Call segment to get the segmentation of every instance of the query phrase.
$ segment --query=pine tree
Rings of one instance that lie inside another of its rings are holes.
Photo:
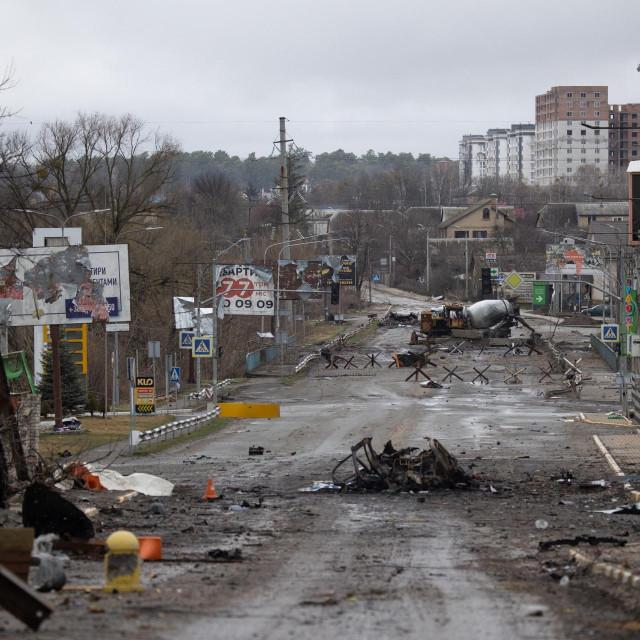
[[[60,345],[60,360],[62,395],[62,404],[63,416],[73,413],[86,406],[86,396],[83,383],[77,368],[73,361],[72,356],[66,343],[61,340]],[[42,359],[43,372],[39,388],[43,403],[53,403],[53,390],[52,357],[50,349],[45,349]]]

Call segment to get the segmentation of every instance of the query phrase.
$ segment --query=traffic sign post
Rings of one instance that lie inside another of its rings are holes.
[[[195,332],[191,330],[181,330],[179,333],[179,349],[185,349],[192,350],[192,345],[193,337],[195,336]]]
[[[546,306],[548,303],[548,285],[546,282],[538,281],[533,282],[532,298],[534,306]]]
[[[612,323],[613,324],[601,324],[601,341],[605,343],[613,343],[611,344],[619,343],[620,339],[619,326],[620,325]]]
[[[213,357],[213,336],[194,336],[192,343],[192,358],[209,358]]]
[[[176,366],[170,368],[170,382],[171,384],[175,384],[180,382],[181,372],[181,368],[179,367],[174,367]]]

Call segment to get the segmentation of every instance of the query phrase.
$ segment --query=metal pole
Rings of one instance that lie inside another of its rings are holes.
[[[169,378],[170,358],[171,358],[170,354],[166,353],[165,356],[165,389],[166,407],[168,413],[169,405]]]
[[[104,328],[104,391],[104,419],[107,420],[108,404],[108,339],[108,334],[106,330],[106,322]]]
[[[465,300],[469,301],[469,271],[468,248],[468,231],[465,237]]]
[[[285,117],[279,117],[280,133],[279,141],[280,155],[280,182],[281,204],[282,236],[282,241],[285,243],[290,239],[289,216],[289,188],[288,177],[287,154],[286,121]],[[291,256],[289,245],[285,244],[284,251],[284,259],[289,261]],[[289,300],[285,305],[288,311],[291,311],[292,306]],[[277,331],[279,328],[279,314],[276,319],[277,327]],[[284,347],[281,342],[282,355]]]
[[[431,295],[431,276],[430,253],[430,233],[427,229],[426,252],[426,291],[427,295]]]
[[[212,376],[213,390],[212,399],[214,406],[217,405],[218,399],[217,382],[218,384],[218,311],[217,288],[217,268],[215,252],[212,264],[212,274],[213,302],[212,325]]]
[[[201,269],[199,264],[197,268],[196,303],[196,336],[201,336],[201,297],[200,293],[201,289]],[[196,358],[195,366],[196,368],[196,390],[198,394],[201,389],[201,369],[200,358]],[[215,299],[214,301],[214,307],[215,305]]]
[[[114,405],[118,407],[120,400],[119,393],[120,389],[119,384],[120,377],[119,368],[119,333],[115,331],[114,335],[115,345],[115,357],[114,370],[115,374],[114,381]]]

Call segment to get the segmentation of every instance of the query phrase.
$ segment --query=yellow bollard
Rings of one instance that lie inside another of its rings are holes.
[[[107,592],[123,592],[142,591],[143,587],[140,582],[141,566],[139,555],[139,543],[137,538],[133,533],[126,531],[118,531],[111,534],[106,541],[108,549],[104,562],[105,574],[105,585],[103,590]]]

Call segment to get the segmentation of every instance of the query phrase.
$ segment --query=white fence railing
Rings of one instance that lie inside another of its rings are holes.
[[[201,425],[211,420],[220,414],[220,408],[216,407],[215,409],[192,417],[174,421],[149,430],[138,432],[138,437],[134,440],[134,444],[142,444],[159,439],[166,440],[177,436],[183,433],[189,433]]]
[[[207,385],[199,392],[193,392],[189,394],[188,399],[196,399],[213,400],[213,385]],[[226,379],[216,384],[219,392],[224,389],[232,383],[232,379]]]

